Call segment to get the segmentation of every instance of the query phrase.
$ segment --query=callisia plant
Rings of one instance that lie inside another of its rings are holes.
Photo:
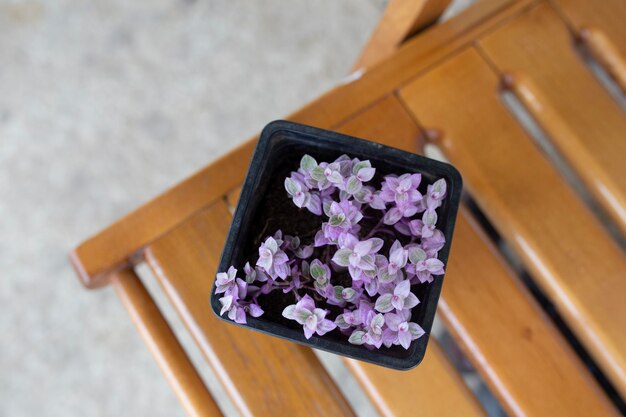
[[[238,323],[246,323],[247,316],[258,317],[264,315],[262,296],[279,290],[294,301],[281,312],[283,316],[301,326],[306,339],[335,331],[347,338],[349,343],[375,349],[398,345],[408,350],[412,342],[426,333],[417,323],[411,321],[412,310],[421,302],[411,289],[429,283],[444,273],[444,265],[437,257],[445,242],[444,234],[436,228],[437,211],[446,195],[446,182],[442,178],[424,187],[419,172],[383,176],[378,187],[373,185],[376,169],[371,163],[344,155],[332,162],[317,162],[312,156],[304,155],[297,170],[284,180],[286,202],[320,217],[320,228],[310,233],[310,241],[302,241],[299,236],[286,235],[279,230],[264,238],[258,250],[258,258],[245,264],[241,273],[233,266],[216,276],[216,293],[220,294],[221,314]]]

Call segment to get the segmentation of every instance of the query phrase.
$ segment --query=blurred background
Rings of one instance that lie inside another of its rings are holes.
[[[89,293],[82,288],[66,259],[71,247],[252,136],[269,121],[284,116],[344,79],[385,7],[385,0],[254,1],[232,0],[188,1],[159,0],[150,2],[6,1],[0,2],[0,286],[0,416],[170,416],[183,415],[183,411],[110,287]],[[470,2],[456,1],[453,12]]]
[[[255,134],[266,122],[286,115],[339,82],[346,75],[385,7],[382,0],[267,1],[215,0],[201,2],[160,0],[148,2],[106,1],[0,2],[0,323],[0,416],[167,416],[184,415],[179,404],[111,288],[88,293],[80,285],[66,257],[73,246]]]

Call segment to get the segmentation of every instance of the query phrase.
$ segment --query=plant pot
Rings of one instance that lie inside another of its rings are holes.
[[[252,263],[258,256],[258,246],[264,236],[273,234],[278,227],[286,233],[297,235],[299,225],[306,224],[312,214],[296,207],[288,198],[283,182],[290,172],[297,169],[301,156],[309,154],[319,161],[331,161],[343,154],[371,162],[381,174],[421,173],[425,183],[431,183],[440,178],[445,178],[447,185],[447,194],[438,210],[437,228],[443,232],[446,242],[436,257],[446,264],[451,242],[462,186],[461,176],[455,168],[448,164],[375,143],[329,131],[284,121],[274,121],[264,128],[253,156],[225,244],[218,271],[226,271],[232,264],[240,271],[248,260]],[[398,346],[384,347],[372,350],[363,345],[351,345],[345,336],[335,330],[322,336],[314,335],[306,340],[300,325],[281,316],[284,307],[293,303],[293,295],[280,293],[271,300],[269,311],[259,318],[247,317],[247,323],[242,326],[315,348],[399,370],[408,370],[419,364],[425,353],[444,277],[438,275],[432,283],[413,285],[412,290],[421,302],[412,311],[411,321],[416,322],[426,331],[425,335],[413,341],[408,350]],[[219,315],[221,307],[215,285],[211,295],[211,307],[217,316],[233,324],[239,325]]]

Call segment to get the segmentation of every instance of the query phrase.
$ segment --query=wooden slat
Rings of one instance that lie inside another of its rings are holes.
[[[486,238],[473,223],[467,210],[460,210],[439,312],[465,349],[470,359],[486,380],[512,416],[588,416],[588,410],[597,410],[596,415],[611,415],[615,412],[593,379],[555,328],[548,321],[526,290],[516,283],[516,278],[499,257]],[[415,122],[395,97],[389,97],[337,127],[340,132],[378,141],[411,152],[417,152],[423,148],[422,137]],[[379,393],[371,398],[381,412],[395,409],[395,415],[411,415],[405,403],[395,400],[405,393],[399,386],[414,392],[426,390],[434,396],[440,387],[422,387],[424,379],[418,374],[405,377],[400,384],[388,384],[395,374],[357,362],[350,362],[362,384],[370,394]],[[445,415],[446,410],[438,410],[431,415]],[[435,347],[430,353],[441,354]]]
[[[571,30],[575,32],[589,51],[614,79],[621,89],[626,93],[626,27],[624,23],[626,12],[626,3],[622,0],[604,0],[600,1],[578,0],[554,0],[553,2],[558,6],[559,10],[572,25]]]
[[[502,260],[467,210],[461,209],[457,220],[452,252],[448,262],[446,280],[438,312],[462,346],[468,357],[504,406],[510,416],[573,416],[587,417],[592,409],[594,416],[617,415],[615,410],[590,374],[556,328],[550,323],[532,297]]]
[[[446,358],[435,340],[430,340],[426,357],[417,369],[406,372],[400,372],[352,360],[345,360],[372,401],[383,416],[389,417],[394,416],[398,417],[415,415],[415,403],[420,403],[420,414],[427,416],[480,416],[485,415],[476,400]],[[346,121],[335,129],[339,132],[378,142],[412,152],[423,146],[419,129],[409,114],[395,96],[387,96],[372,106]],[[235,207],[241,189],[236,189],[227,195],[226,200],[231,207]]]
[[[467,212],[462,210],[458,218],[453,247],[439,312],[467,352],[468,356],[512,415],[552,416],[557,415],[586,416],[589,409],[598,410],[597,415],[612,415],[613,411],[593,379],[557,331],[546,319],[525,289],[517,284],[514,276],[497,256],[496,251],[473,223]],[[399,399],[412,393],[421,392],[434,399],[442,389],[439,384],[432,385],[422,377],[422,373],[431,374],[425,367],[445,367],[449,365],[428,362],[428,356],[417,372],[399,375],[395,372],[353,361],[348,363],[382,415],[410,415],[415,410],[411,404]],[[359,114],[339,127],[341,132],[379,141],[409,151],[415,151],[422,148],[421,136],[414,122],[394,97],[388,97],[377,105]],[[470,411],[462,412],[447,408],[456,401],[434,401],[432,415],[467,415]],[[240,190],[236,190],[228,195],[228,201],[234,208]],[[429,347],[429,355],[440,355],[439,347]],[[465,407],[473,407],[472,403],[465,400]],[[442,372],[433,369],[432,373],[438,374]],[[436,378],[442,383],[443,376]]]
[[[108,273],[132,263],[142,249],[164,233],[242,182],[245,169],[256,142],[256,136],[223,158],[201,170],[177,186],[167,191],[153,201],[141,207],[78,246],[71,254],[71,261],[83,284],[90,289],[105,284]],[[406,43],[394,56],[361,76],[350,80],[291,115],[287,119],[323,128],[331,128],[389,93],[395,88],[464,45],[471,43],[478,35],[490,30],[501,21],[520,11],[537,0],[483,0],[465,10],[462,14],[434,27]],[[236,162],[235,166],[225,165],[231,159]],[[201,193],[193,194],[197,189],[206,190]]]
[[[438,62],[445,59],[458,50],[473,43],[477,37],[492,30],[505,20],[537,2],[537,0],[481,0],[470,6],[460,14],[443,23],[432,27],[407,42],[392,56],[357,77],[351,76],[347,82],[320,97],[291,116],[290,120],[306,123],[318,127],[327,127],[341,123],[345,118],[360,111],[368,104],[378,100]]]
[[[369,67],[393,53],[402,43],[421,29],[437,20],[449,5],[452,0],[390,0],[387,5],[382,17],[362,51],[353,68],[354,71]]]
[[[224,201],[220,200],[197,214],[180,226],[151,245],[146,252],[147,259],[155,274],[235,404],[242,416],[273,416],[277,415],[300,416],[352,416],[352,411],[332,380],[311,350],[302,346],[221,322],[211,311],[208,300],[220,255],[231,217]]]
[[[230,154],[217,160],[210,165],[119,220],[108,228],[95,235],[77,247],[71,254],[71,261],[83,284],[91,289],[103,285],[107,274],[128,264],[134,253],[146,246],[163,234],[175,227],[191,215],[220,197],[229,189],[242,182],[254,148],[255,142],[249,141],[233,151],[239,158],[231,158]]]
[[[344,360],[380,414],[385,417],[411,417],[415,415],[415,401],[420,401],[420,412],[425,416],[429,415],[441,417],[450,416],[472,416],[485,415],[476,400],[465,386],[462,380],[445,357],[439,345],[436,340],[430,340],[427,354],[418,369],[405,372],[400,372],[349,359]],[[227,203],[234,208],[237,203],[241,189],[237,188],[227,195]],[[355,135],[359,132],[344,128],[344,133]],[[371,128],[376,129],[377,123],[371,123]],[[410,397],[413,401],[406,401]]]
[[[514,74],[509,80],[509,85],[550,137],[590,190],[626,235],[626,164],[623,159],[626,154],[626,115],[606,90],[594,77],[575,50],[571,37],[565,24],[548,4],[542,3],[479,41],[480,47],[501,72]],[[626,20],[626,9],[622,18]]]
[[[622,91],[626,93],[626,56],[620,52],[617,45],[612,40],[606,36],[602,30],[594,28],[583,28],[580,32],[579,36],[583,44],[595,59],[607,72],[611,76]]]
[[[364,110],[344,120],[333,128],[337,132],[357,137],[415,153],[423,147],[423,139],[418,126],[395,95],[388,95]]]
[[[345,362],[367,394],[382,417],[409,417],[418,416],[454,417],[485,416],[484,412],[464,386],[460,376],[450,364],[436,341],[432,340],[429,344],[427,354],[418,368],[407,372],[400,372],[346,358]]]
[[[469,49],[404,88],[401,95],[418,120],[426,126],[439,128],[444,132],[439,142],[447,156],[461,171],[467,186],[480,206],[488,215],[503,236],[517,251],[528,269],[555,303],[568,323],[621,393],[626,394],[626,334],[623,322],[626,312],[624,297],[626,290],[626,262],[623,254],[586,207],[566,185],[512,116],[503,106],[497,94],[499,79],[475,50]]]
[[[412,118],[395,95],[388,95],[362,111],[344,120],[332,128],[337,132],[361,138],[412,152],[422,149],[424,143],[422,134]],[[235,209],[242,188],[239,186],[226,193],[225,199],[231,209]]]
[[[561,13],[574,25],[573,30],[579,33],[586,28],[592,28],[600,32],[609,39],[611,43],[618,50],[622,57],[626,57],[626,27],[624,24],[626,13],[626,3],[622,0],[604,0],[600,1],[578,0],[552,0],[558,7]]]
[[[424,415],[442,416],[451,415],[476,416],[484,413],[457,373],[446,359],[436,341],[432,340],[429,344],[429,352],[418,369],[407,372],[399,372],[351,360],[345,360],[380,413],[385,416],[413,416],[415,410],[411,402],[400,400],[407,395],[421,403],[420,412]],[[334,128],[339,132],[378,142],[412,152],[422,148],[423,144],[419,129],[410,115],[395,96],[388,96]],[[238,197],[239,189],[228,195],[228,201],[234,205]],[[395,384],[388,383],[395,380]]]
[[[127,269],[114,273],[111,281],[113,286],[132,319],[145,342],[189,416],[216,417],[222,415],[214,400],[201,379],[164,318],[138,277],[133,270]]]

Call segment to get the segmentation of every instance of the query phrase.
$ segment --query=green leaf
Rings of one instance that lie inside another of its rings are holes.
[[[319,285],[321,287],[325,287],[328,283],[329,281],[327,277],[325,276],[321,276],[315,279],[315,284]]]
[[[365,334],[365,332],[357,330],[355,330],[348,339],[349,343],[359,345],[363,344],[363,337]]]
[[[324,170],[321,166],[317,166],[311,170],[311,176],[314,180],[318,181],[322,181],[326,180],[326,178],[324,174]]]
[[[253,283],[256,279],[256,278],[257,273],[255,269],[251,270],[250,274],[247,274],[245,278],[245,281],[249,284]]]
[[[395,275],[393,276],[388,273],[388,269],[386,268],[381,268],[378,273],[379,281],[382,283],[388,283],[394,280],[396,277]]]
[[[311,172],[314,168],[318,166],[318,165],[315,159],[307,154],[303,156],[300,163],[300,167],[305,171],[307,172]]]
[[[340,286],[335,286],[334,289],[336,298],[338,299],[342,299],[342,293],[344,289],[344,287]]]
[[[293,196],[294,195],[300,190],[300,188],[297,183],[290,178],[286,178],[284,182],[284,185],[286,190],[289,194]]]
[[[367,194],[368,196],[368,190],[364,188],[361,188],[359,191],[354,194],[354,198],[359,202],[361,203],[365,203],[365,198]]]
[[[272,237],[270,237],[265,241],[265,245],[272,253],[276,253],[276,252],[278,249],[279,245],[277,241]]]
[[[346,187],[346,191],[350,194],[354,194],[361,190],[362,186],[361,182],[357,177],[353,176],[347,181]]]
[[[282,315],[286,318],[293,320],[295,319],[295,305],[289,305],[283,310]]]
[[[316,279],[323,276],[325,272],[324,268],[322,266],[315,264],[310,267],[310,272],[312,277]]]
[[[339,184],[343,183],[343,178],[339,172],[334,170],[328,178],[329,181],[336,184]]]
[[[297,307],[294,311],[294,319],[300,323],[304,323],[308,317],[312,315],[313,314],[309,311],[303,308],[301,309],[297,309]]]
[[[371,321],[371,326],[374,327],[382,327],[384,323],[384,316],[381,314],[377,314]]]
[[[393,310],[393,306],[391,302],[392,300],[393,295],[388,293],[389,294],[384,294],[379,297],[376,301],[375,305],[375,309],[380,312],[385,313],[390,311]]]
[[[349,264],[349,258],[352,252],[351,250],[346,248],[343,248],[338,250],[335,254],[332,259],[337,265],[347,267]]]
[[[332,213],[331,214],[330,208],[333,200],[327,199],[323,201],[323,211],[326,216],[331,217]]]
[[[353,298],[355,296],[356,292],[354,289],[350,288],[344,288],[341,294],[342,298],[345,300],[349,300]]]
[[[341,329],[346,329],[352,326],[346,322],[343,314],[340,314],[335,320],[335,324]]]
[[[329,224],[332,226],[341,226],[345,221],[345,215],[342,213],[338,213],[340,214],[332,215],[329,220]]]
[[[424,224],[431,226],[435,225],[437,221],[437,215],[435,211],[429,209],[424,212],[423,219]]]
[[[416,264],[421,261],[425,260],[427,257],[427,255],[424,250],[418,247],[410,247],[408,250],[408,256],[411,263]]]
[[[418,338],[424,335],[426,333],[425,332],[418,324],[414,323],[409,323],[409,329],[408,329],[410,333],[414,338]]]
[[[360,169],[364,168],[368,168],[371,167],[371,164],[369,160],[365,160],[367,161],[363,161],[359,162],[353,166],[352,172],[356,175]]]
[[[447,186],[445,181],[446,180],[442,178],[438,180],[433,184],[433,190],[441,195],[442,195],[446,192]]]
[[[310,276],[310,267],[309,263],[305,260],[303,260],[301,265],[302,275],[306,277]]]

